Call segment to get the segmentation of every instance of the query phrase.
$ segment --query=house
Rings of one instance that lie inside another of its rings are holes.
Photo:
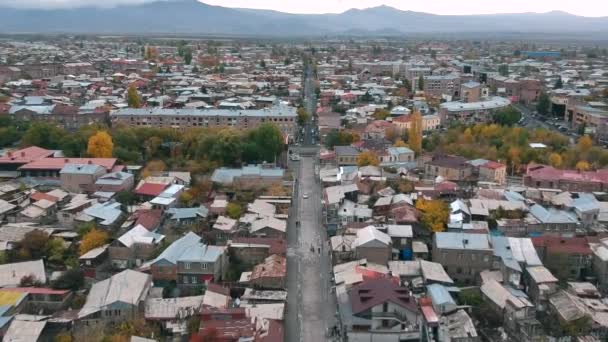
[[[442,314],[449,313],[455,311],[458,307],[455,301],[445,285],[438,284],[431,284],[427,286],[427,296],[431,299],[434,311],[437,313]]]
[[[531,267],[542,266],[542,262],[537,254],[532,242],[530,238],[520,238],[497,236],[492,236],[491,241],[495,258],[492,269],[499,271],[505,284],[518,288],[522,280],[525,267]]]
[[[449,232],[441,232],[434,235],[432,253],[432,260],[442,265],[451,278],[458,282],[462,282],[465,284],[471,284],[476,282],[480,272],[486,269],[491,269],[493,257],[493,252],[488,235],[484,234],[453,233]]]
[[[109,250],[109,244],[107,244],[93,249],[84,254],[79,257],[79,263],[80,267],[84,273],[84,276],[88,278],[101,280],[106,273],[110,268],[109,255],[108,248]]]
[[[356,235],[337,235],[330,238],[330,242],[332,253],[332,258],[333,264],[340,264],[345,262],[350,261],[355,259],[355,248],[354,244],[356,239]]]
[[[43,260],[36,260],[34,261],[30,261],[7,264],[0,265],[0,287],[16,287],[20,285],[21,280],[25,277],[31,277],[36,281],[45,284],[47,280],[44,263]]]
[[[276,255],[277,254],[267,257],[264,262],[255,266],[250,276],[250,284],[256,288],[269,289],[286,289],[286,282],[287,260],[284,256]]]
[[[270,216],[265,216],[251,223],[250,230],[251,235],[254,236],[285,239],[286,237],[287,222]]]
[[[55,151],[45,149],[34,146],[14,151],[10,151],[0,156],[0,170],[5,171],[16,171],[22,166],[31,162],[39,159],[53,156],[55,153]]]
[[[425,164],[425,176],[432,179],[440,177],[444,180],[455,181],[463,181],[467,180],[471,177],[473,169],[472,167],[465,158],[456,156],[436,156]]]
[[[413,229],[411,225],[388,225],[386,228],[386,233],[391,239],[393,248],[401,250],[411,247],[411,240],[413,237]]]
[[[597,278],[598,286],[600,290],[604,291],[608,290],[608,238],[604,238],[598,243],[590,244],[590,247],[593,254],[592,265],[593,273]]]
[[[592,273],[593,253],[589,245],[589,240],[583,237],[549,236],[532,237],[532,241],[543,264],[546,267],[560,280],[579,280]]]
[[[59,171],[62,188],[74,193],[79,193],[89,191],[94,188],[94,185],[99,177],[106,174],[106,169],[100,165],[92,164],[67,164]]]
[[[380,231],[375,226],[370,226],[357,230],[357,236],[354,242],[355,252],[357,259],[365,259],[371,262],[381,265],[387,265],[388,261],[392,259],[392,242],[390,236]]]
[[[549,166],[539,165],[533,165],[528,167],[524,176],[524,185],[530,187],[554,189],[560,189],[564,191],[579,192],[589,192],[606,191],[608,188],[608,170],[586,171],[579,172],[578,170],[563,170],[554,168]]]
[[[112,192],[114,193],[124,191],[129,191],[133,188],[134,184],[134,178],[132,174],[124,172],[113,172],[103,175],[96,180],[94,186],[95,191],[102,192]]]
[[[213,173],[211,179],[215,183],[225,185],[232,185],[238,188],[247,189],[265,187],[269,187],[276,184],[282,184],[285,170],[280,168],[274,167],[267,165],[249,165],[239,169],[223,168],[216,169]]]
[[[82,213],[75,217],[75,222],[83,222],[87,223],[92,222],[96,223],[100,227],[109,228],[114,227],[119,224],[123,216],[123,212],[121,210],[121,203],[117,202],[106,202],[104,203],[97,203],[83,210]]]
[[[540,265],[540,266],[527,267],[525,275],[526,292],[532,300],[537,306],[537,311],[542,311],[544,308],[550,296],[556,292],[558,288],[558,279],[554,277],[552,273],[544,266]]]
[[[209,213],[209,209],[203,206],[199,207],[191,208],[169,208],[165,213],[169,215],[167,219],[168,224],[172,227],[177,228],[182,227],[195,226],[201,223],[208,217]]]
[[[268,257],[274,254],[286,256],[286,241],[283,239],[252,237],[234,237],[232,240],[228,241],[228,246],[231,257],[240,263],[249,266],[253,266],[263,262]]]
[[[407,163],[411,163],[415,162],[415,152],[407,147],[390,147],[385,151],[387,152],[380,155],[380,161],[382,165],[401,165]]]
[[[74,328],[76,336],[86,336],[93,332],[110,324],[115,324],[137,319],[143,316],[144,304],[152,284],[152,279],[150,275],[131,270],[125,270],[107,279],[93,284],[85,303],[78,313]]]
[[[490,182],[502,185],[506,183],[506,178],[507,174],[506,165],[504,164],[492,161],[486,161],[486,162],[476,166],[478,173],[479,177],[479,181],[486,182]]]
[[[42,199],[31,204],[25,208],[17,215],[16,220],[18,222],[38,222],[40,223],[45,220],[56,215],[57,209],[57,203],[44,199]]]
[[[187,334],[187,320],[199,312],[203,303],[204,296],[191,296],[189,297],[167,298],[148,298],[145,302],[144,317],[146,321],[157,322],[162,325],[164,330],[176,335]]]
[[[551,207],[550,208],[546,208],[538,204],[536,204],[529,208],[529,217],[535,219],[540,227],[544,231],[562,234],[569,233],[574,233],[579,228],[580,224],[577,218],[573,213]]]
[[[350,146],[335,146],[334,148],[336,160],[336,164],[339,166],[357,165],[357,158],[360,152],[359,150],[354,147]]]
[[[146,270],[150,270],[155,284],[167,284],[172,281],[176,281],[177,285],[184,290],[191,288],[195,288],[210,282],[214,279],[218,281],[224,278],[225,273],[227,270],[227,262],[226,247],[212,246],[204,243],[201,237],[189,231],[186,235],[175,241],[168,247],[156,258],[143,264],[139,269]]]
[[[348,290],[342,286],[337,292],[341,318],[349,340],[375,340],[374,336],[392,340],[418,340],[420,336],[419,327],[421,316],[416,300],[410,293],[409,289],[405,288],[386,278],[367,280],[353,287]]]
[[[158,197],[166,189],[170,186],[170,184],[164,183],[159,183],[141,182],[136,188],[134,193],[139,196],[145,199],[150,199]]]
[[[441,316],[439,320],[438,337],[437,342],[478,342],[482,340],[478,334],[472,319],[465,310],[461,309]]]
[[[144,261],[149,259],[154,252],[159,243],[163,240],[165,236],[160,234],[154,233],[150,231],[142,225],[137,225],[121,236],[110,245],[109,250],[109,255],[113,266],[118,269],[126,269],[134,266],[138,267],[142,265]]]
[[[116,165],[117,159],[115,158],[41,158],[28,163],[20,167],[19,170],[22,176],[27,177],[56,178],[60,178],[60,172],[67,164],[84,165],[97,165],[103,167],[106,173],[119,170],[123,167]]]

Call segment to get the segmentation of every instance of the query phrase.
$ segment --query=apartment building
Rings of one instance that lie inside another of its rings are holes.
[[[505,108],[511,105],[510,100],[500,97],[494,97],[476,102],[471,102],[467,103],[463,102],[448,102],[441,104],[439,113],[442,125],[446,125],[453,121],[469,124],[489,122],[492,118],[492,114],[498,110]]]
[[[297,113],[294,107],[283,105],[279,105],[268,108],[245,110],[213,109],[211,110],[189,109],[137,108],[127,108],[114,111],[110,114],[112,124],[123,124],[131,126],[150,127],[160,127],[180,129],[199,127],[233,127],[243,129],[255,128],[263,123],[271,123],[276,125],[284,135],[292,136],[296,133],[297,119]]]
[[[454,97],[460,97],[460,77],[455,74],[449,74],[447,75],[432,75],[424,77],[424,90],[426,95],[437,97],[441,97],[442,95],[446,95]]]

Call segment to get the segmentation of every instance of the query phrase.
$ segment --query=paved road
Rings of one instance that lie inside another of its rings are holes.
[[[291,148],[301,155],[301,160],[295,163],[291,163],[296,181],[288,225],[287,238],[288,245],[287,268],[288,277],[287,281],[288,295],[287,311],[285,319],[285,340],[292,342],[310,342],[333,341],[326,337],[326,332],[337,324],[336,315],[337,306],[335,296],[332,292],[330,279],[331,261],[328,251],[328,238],[322,222],[322,188],[317,176],[318,162],[318,143],[310,130],[317,131],[313,120],[306,125],[305,141],[301,148]],[[305,107],[313,115],[316,105],[312,71],[306,71],[305,76]],[[305,193],[308,198],[302,198]]]

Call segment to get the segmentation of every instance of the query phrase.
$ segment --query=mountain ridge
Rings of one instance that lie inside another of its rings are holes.
[[[209,34],[280,36],[314,36],[355,32],[395,32],[395,35],[423,33],[520,32],[547,33],[608,33],[608,17],[583,17],[560,11],[537,13],[458,15],[442,15],[398,9],[384,5],[362,9],[350,9],[341,13],[329,14],[297,14],[268,10],[225,7],[207,4],[194,0],[165,0],[103,8],[90,6],[66,9],[19,9],[0,6],[0,33],[34,32],[53,33],[156,33]]]

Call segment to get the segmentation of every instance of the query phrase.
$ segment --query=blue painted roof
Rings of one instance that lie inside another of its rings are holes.
[[[456,303],[446,287],[440,284],[432,284],[427,286],[427,293],[431,298],[434,304],[438,305],[451,304],[456,305]]]

